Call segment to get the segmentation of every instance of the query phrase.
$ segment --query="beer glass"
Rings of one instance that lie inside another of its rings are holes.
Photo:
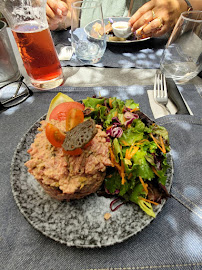
[[[202,69],[202,11],[189,11],[182,13],[170,37],[163,53],[162,60],[161,58],[160,68],[167,78],[172,78],[177,84],[185,83],[196,76]]]
[[[51,35],[46,17],[46,0],[1,0],[0,5],[0,9],[7,21],[11,29],[16,42],[26,70],[32,85],[37,88],[43,90],[51,89],[61,85],[64,80],[62,69],[58,57]]]

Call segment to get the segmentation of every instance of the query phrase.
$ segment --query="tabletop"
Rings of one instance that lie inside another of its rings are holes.
[[[45,236],[39,231],[32,227],[20,212],[13,196],[10,181],[10,169],[14,153],[21,139],[30,127],[43,115],[47,112],[51,99],[60,91],[77,100],[93,95],[114,96],[124,99],[132,98],[139,104],[141,110],[154,120],[151,110],[147,93],[153,86],[155,72],[158,67],[158,60],[152,65],[153,58],[148,54],[147,66],[136,67],[130,60],[126,66],[121,61],[125,54],[122,48],[115,48],[117,56],[121,60],[117,66],[110,67],[110,62],[105,61],[98,66],[83,66],[75,63],[75,59],[68,63],[62,63],[66,81],[64,85],[56,89],[48,91],[33,90],[33,95],[23,103],[11,109],[0,113],[0,136],[1,140],[0,151],[0,169],[1,173],[0,206],[1,219],[0,234],[0,257],[1,269],[10,270],[60,269],[77,270],[127,270],[150,269],[180,269],[189,270],[202,268],[202,206],[201,181],[202,169],[201,165],[202,153],[202,108],[201,104],[202,98],[202,80],[198,76],[185,85],[177,85],[194,115],[168,115],[155,120],[159,124],[168,129],[174,166],[174,173],[171,191],[171,197],[167,201],[162,210],[152,222],[144,230],[124,241],[107,247],[89,248],[79,248],[60,243]],[[130,52],[135,59],[141,59],[142,50],[152,50],[151,42],[154,46],[154,51],[159,53],[164,43],[160,47],[156,46],[157,40],[149,41],[148,45],[144,44],[144,49],[135,50],[131,47]],[[109,48],[108,55],[112,54]],[[66,36],[66,31],[61,33]],[[56,38],[61,38],[58,34]]]

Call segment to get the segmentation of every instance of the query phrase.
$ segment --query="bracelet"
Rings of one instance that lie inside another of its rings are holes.
[[[193,9],[193,8],[189,1],[188,0],[184,0],[187,4],[187,8],[188,6],[187,11],[192,11]]]

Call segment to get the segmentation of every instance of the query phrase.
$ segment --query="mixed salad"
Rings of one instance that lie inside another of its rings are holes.
[[[160,203],[163,198],[170,197],[165,187],[167,177],[166,172],[169,166],[167,162],[167,154],[170,150],[168,134],[167,130],[163,127],[158,125],[141,112],[138,104],[131,99],[123,101],[115,97],[105,98],[107,97],[89,97],[85,99],[80,103],[74,101],[66,95],[59,93],[52,101],[50,105],[46,120],[54,119],[59,120],[65,119],[67,132],[89,118],[94,120],[96,124],[101,125],[108,135],[108,140],[111,142],[109,152],[112,166],[108,167],[103,186],[105,194],[116,196],[116,200],[112,201],[111,207],[112,211],[118,208],[121,204],[114,208],[112,203],[117,201],[120,197],[123,203],[128,202],[132,202],[138,205],[145,212],[150,216],[155,217],[152,205],[156,205]],[[46,129],[46,135],[51,144],[57,147],[62,147],[66,134],[51,124],[47,124]],[[82,151],[81,147],[67,152],[70,155],[80,155]]]
[[[135,103],[132,99],[126,100],[125,102],[115,97],[107,98],[89,98],[83,100],[86,110],[84,111],[85,117],[91,117],[98,124],[102,125],[108,135],[111,142],[110,155],[113,167],[108,168],[106,178],[104,182],[104,188],[107,193],[121,197],[126,201],[130,201],[136,203],[144,211],[149,215],[155,217],[152,205],[160,203],[162,198],[169,196],[165,188],[166,180],[166,173],[168,166],[166,155],[170,150],[168,134],[167,130],[163,127],[156,124],[139,110],[139,104]]]

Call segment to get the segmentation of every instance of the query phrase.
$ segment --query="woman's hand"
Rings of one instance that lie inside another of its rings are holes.
[[[131,18],[129,22],[131,26],[133,32],[136,31],[137,36],[149,37],[154,36],[152,37],[157,37],[162,35],[172,30],[178,19],[181,13],[187,10],[187,3],[183,0],[152,0],[140,7],[138,10]]]
[[[68,7],[66,3],[60,0],[47,0],[46,11],[47,20],[49,25],[50,30],[63,29],[61,28],[65,29],[68,25],[67,24],[67,15],[69,11]]]

